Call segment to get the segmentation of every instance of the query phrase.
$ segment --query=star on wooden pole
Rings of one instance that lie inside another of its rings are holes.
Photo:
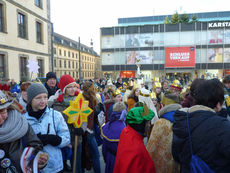
[[[63,113],[67,115],[68,117],[67,123],[70,124],[74,124],[72,125],[76,128],[80,128],[83,122],[87,122],[88,115],[89,116],[93,111],[92,109],[88,107],[89,102],[85,100],[82,94],[80,92],[77,97],[74,101],[70,101],[70,106],[63,111]]]

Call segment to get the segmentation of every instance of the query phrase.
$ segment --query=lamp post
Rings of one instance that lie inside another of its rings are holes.
[[[53,49],[54,39],[54,34],[53,27],[53,23],[51,23],[51,69],[53,73],[54,71],[54,49],[53,51],[54,47]]]
[[[78,45],[79,49],[79,79],[81,82],[81,55],[80,51],[81,47],[80,42],[80,37],[78,38],[79,40],[79,47]]]

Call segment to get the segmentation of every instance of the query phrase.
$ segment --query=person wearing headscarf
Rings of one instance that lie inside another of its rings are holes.
[[[119,142],[116,155],[116,159],[113,173],[131,173],[136,172],[151,173],[155,173],[155,168],[154,163],[145,147],[143,140],[143,137],[145,137],[146,128],[148,128],[150,123],[150,121],[154,116],[154,112],[150,109],[147,108],[146,104],[141,103],[137,103],[136,105],[137,107],[132,108],[128,113],[126,117],[126,119],[127,127],[124,128],[121,133]]]

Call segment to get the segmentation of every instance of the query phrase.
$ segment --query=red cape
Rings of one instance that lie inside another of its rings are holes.
[[[143,137],[137,132],[128,125],[121,133],[117,151],[116,160],[113,173],[155,173],[155,168],[154,163],[149,154],[143,142]]]

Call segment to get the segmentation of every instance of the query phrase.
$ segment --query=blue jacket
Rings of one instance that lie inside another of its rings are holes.
[[[47,134],[48,128],[48,124],[50,124],[49,127],[49,134],[59,135],[62,139],[62,140],[61,144],[56,147],[53,146],[49,144],[45,146],[44,146],[43,150],[49,154],[49,160],[47,166],[40,172],[49,173],[54,173],[63,170],[63,165],[61,149],[69,144],[70,144],[70,134],[66,123],[61,113],[56,111],[51,108],[47,108],[49,107],[47,106],[46,110],[40,118],[38,121],[35,117],[30,117],[28,113],[23,114],[27,119],[29,123],[32,127],[35,133],[36,134],[40,133],[43,134]]]

